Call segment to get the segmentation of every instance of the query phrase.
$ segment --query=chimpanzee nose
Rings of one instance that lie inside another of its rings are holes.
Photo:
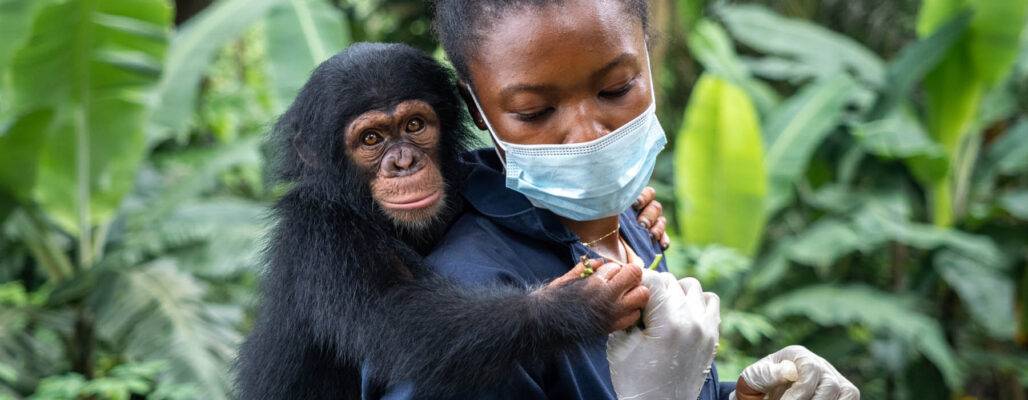
[[[410,175],[421,169],[423,165],[423,152],[408,146],[400,146],[388,151],[383,162],[383,166],[389,175],[398,177]]]

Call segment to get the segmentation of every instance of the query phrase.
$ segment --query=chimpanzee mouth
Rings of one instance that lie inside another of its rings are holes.
[[[387,208],[401,210],[413,210],[431,207],[437,203],[440,199],[442,197],[443,191],[439,190],[420,197],[415,197],[396,202],[391,202],[383,200],[380,202]]]

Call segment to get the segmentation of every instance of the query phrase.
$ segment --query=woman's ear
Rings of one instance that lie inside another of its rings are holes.
[[[475,124],[480,130],[484,130],[488,129],[482,116],[482,112],[478,108],[471,94],[470,86],[462,81],[458,83],[458,89],[460,94],[464,101]]]

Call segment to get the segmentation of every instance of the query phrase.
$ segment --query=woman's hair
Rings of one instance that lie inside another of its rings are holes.
[[[510,11],[527,7],[540,7],[563,4],[565,0],[435,0],[435,17],[433,26],[446,53],[460,77],[470,83],[470,74],[468,63],[470,57],[481,43],[481,29]],[[648,0],[620,0],[624,6],[625,12],[629,12],[640,19],[644,32],[648,32]]]

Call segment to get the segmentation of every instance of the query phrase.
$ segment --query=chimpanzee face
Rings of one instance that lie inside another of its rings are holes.
[[[445,182],[441,173],[439,160],[440,122],[436,112],[427,102],[419,100],[405,100],[388,109],[371,110],[354,117],[345,130],[346,155],[371,178],[370,185],[373,198],[389,218],[397,225],[416,229],[434,221],[441,212],[446,199]]]

